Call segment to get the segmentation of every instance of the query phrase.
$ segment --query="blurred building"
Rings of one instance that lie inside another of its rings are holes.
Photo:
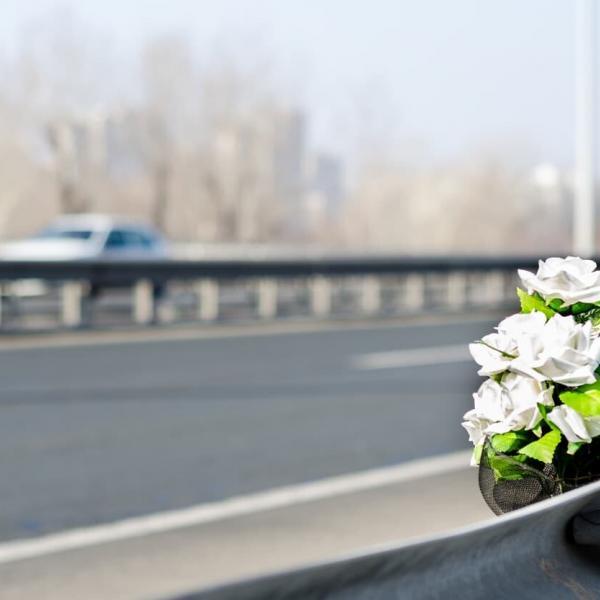
[[[134,111],[121,111],[107,114],[94,114],[51,123],[48,128],[49,139],[57,160],[80,178],[90,168],[103,171],[109,176],[118,178],[139,174],[143,167],[143,159],[140,143],[143,127],[142,116]]]
[[[151,219],[175,238],[193,238],[208,241],[250,242],[280,239],[308,239],[316,225],[336,214],[343,199],[343,166],[340,158],[327,154],[312,154],[307,143],[308,118],[301,110],[276,106],[238,113],[225,114],[189,133],[182,144],[161,119],[138,108],[57,120],[48,126],[47,137],[58,184],[60,212],[76,212],[85,210],[126,212]]]
[[[252,115],[250,119],[223,125],[216,132],[213,145],[220,173],[226,187],[233,187],[243,196],[236,200],[240,209],[240,238],[246,241],[258,238],[258,229],[265,226],[265,219],[270,220],[270,226],[277,230],[279,236],[298,239],[306,237],[314,221],[315,192],[319,194],[320,201],[330,206],[340,201],[342,190],[340,181],[342,165],[332,157],[312,157],[307,146],[307,117],[299,109],[266,109]]]
[[[339,211],[344,198],[344,170],[343,163],[340,158],[329,154],[320,153],[313,156],[309,159],[308,170],[308,182],[310,193],[313,198],[317,197],[324,213],[330,216],[335,216]]]
[[[307,121],[304,113],[298,110],[279,111],[272,120],[273,134],[273,170],[275,178],[276,194],[281,200],[284,217],[284,227],[292,235],[302,235],[307,225],[304,202],[307,186],[305,178],[305,167],[307,154],[306,139],[306,129]]]

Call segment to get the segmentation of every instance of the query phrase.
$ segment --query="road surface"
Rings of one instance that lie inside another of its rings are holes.
[[[489,331],[497,319],[464,319],[417,324],[388,323],[300,328],[296,331],[269,329],[262,335],[256,329],[211,336],[147,336],[130,342],[74,338],[75,343],[54,344],[50,339],[14,347],[5,342],[0,350],[0,486],[0,541],[29,537],[224,499],[232,496],[369,469],[467,448],[466,435],[460,427],[460,416],[470,407],[478,379],[464,345]]]

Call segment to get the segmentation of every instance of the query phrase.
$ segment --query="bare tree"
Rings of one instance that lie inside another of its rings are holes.
[[[143,119],[140,143],[141,154],[147,167],[153,191],[151,217],[157,227],[164,230],[167,226],[168,215],[171,210],[174,164],[179,154],[195,147],[196,143],[198,116],[198,92],[196,66],[189,44],[179,37],[164,36],[151,41],[143,50],[141,61],[142,85],[144,94],[143,107]]]
[[[0,155],[12,157],[0,169],[7,182],[13,174],[35,183],[37,177],[21,173],[42,173],[45,183],[39,197],[52,198],[49,213],[112,209],[148,217],[160,228],[177,237],[253,241],[273,239],[281,234],[285,206],[293,206],[302,191],[298,174],[281,166],[285,155],[300,173],[300,153],[292,145],[293,115],[276,92],[263,59],[249,60],[250,52],[222,48],[201,62],[184,37],[167,35],[152,40],[142,49],[137,67],[129,70],[130,98],[123,104],[124,93],[111,90],[117,73],[127,70],[127,64],[111,69],[110,44],[70,11],[50,13],[28,24],[17,53],[0,85],[0,122]],[[0,197],[6,208],[0,215],[12,213],[18,202],[4,193]]]
[[[106,86],[100,74],[110,72],[109,43],[71,11],[60,9],[29,22],[23,33],[11,83],[18,98],[22,127],[34,132],[42,143],[46,144],[48,156],[53,162],[60,209],[63,213],[90,209],[94,195],[93,185],[98,176],[89,160],[90,150],[83,147],[94,143],[86,120],[90,114],[109,100],[114,86]]]
[[[271,85],[267,68],[262,63],[259,69],[256,64],[244,65],[242,61],[229,57],[205,66],[202,76],[202,109],[201,130],[204,136],[198,157],[201,199],[217,223],[215,228],[218,238],[230,241],[263,241],[275,238],[281,231],[283,206],[294,192],[286,182],[286,171],[279,161],[286,151],[284,140],[290,129],[290,119],[295,115],[278,98]]]
[[[271,93],[260,74],[237,61],[213,59],[199,65],[187,44],[179,38],[165,37],[153,41],[144,49],[142,65],[144,87],[142,152],[153,187],[152,215],[155,223],[163,229],[170,221],[172,229],[187,228],[191,220],[199,223],[198,235],[205,235],[210,229],[210,238],[229,241],[267,239],[273,236],[277,219],[276,179],[275,166],[277,123],[281,110],[271,99]],[[189,218],[194,209],[194,219]]]
[[[359,246],[415,253],[476,252],[502,253],[527,252],[540,252],[544,247],[551,251],[565,246],[565,239],[560,233],[559,208],[540,210],[540,202],[534,202],[529,169],[525,166],[519,166],[500,156],[488,156],[465,160],[461,163],[435,168],[409,168],[399,165],[389,165],[363,173],[353,193],[353,198],[344,216],[345,239],[347,243]]]

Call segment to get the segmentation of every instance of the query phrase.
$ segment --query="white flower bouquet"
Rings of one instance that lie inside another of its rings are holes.
[[[600,274],[594,261],[573,257],[540,260],[537,273],[519,270],[524,289],[517,289],[522,311],[501,321],[494,332],[470,345],[471,354],[480,367],[478,374],[487,378],[474,395],[474,408],[465,414],[463,425],[474,445],[473,464],[479,465],[480,487],[486,502],[496,514],[507,512],[600,478]]]

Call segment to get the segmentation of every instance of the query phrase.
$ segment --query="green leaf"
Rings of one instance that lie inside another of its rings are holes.
[[[600,416],[600,380],[593,384],[585,385],[580,387],[575,390],[562,392],[559,396],[561,401],[566,405],[574,409],[581,415],[585,417]]]
[[[483,444],[481,443],[476,446],[475,446],[473,451],[472,458],[473,462],[477,465],[479,465],[481,461],[482,451],[483,453]]]
[[[592,322],[593,326],[597,326],[600,325],[600,308],[595,305],[587,305],[591,308],[583,312],[579,313],[574,313],[574,317],[577,323],[584,323],[588,321]]]
[[[561,431],[548,417],[548,408],[552,408],[538,402],[537,406],[539,411],[542,416],[543,421],[551,430],[556,431]],[[540,438],[541,436],[541,426],[542,424],[541,421],[536,430],[540,429]]]
[[[507,480],[507,481],[524,479],[523,478],[526,474],[522,466],[526,459],[526,456],[500,456],[496,455],[492,452],[488,452],[488,463],[493,472],[496,481]]]
[[[587,392],[596,391],[600,392],[600,380],[598,380],[593,383],[589,384],[586,384],[578,387],[573,391],[580,392]]]
[[[501,434],[496,434],[491,437],[491,445],[496,452],[504,453],[505,454],[514,452],[531,441],[531,437],[527,432],[521,431],[511,432],[513,431]]]
[[[545,405],[541,403],[537,403],[538,411],[539,409],[540,413],[544,419],[546,418],[548,410],[548,407]]]
[[[543,313],[548,318],[550,318],[556,314],[556,311],[551,308],[552,307],[547,306],[543,299],[537,294],[529,295],[523,290],[517,287],[517,294],[520,300],[521,310],[522,313],[529,313],[536,311]]]
[[[567,450],[567,454],[572,455],[574,455],[580,448],[586,444],[586,442],[569,442],[568,445]]]
[[[554,453],[561,440],[561,431],[553,430],[537,440],[520,449],[519,453],[547,464],[552,463]]]
[[[563,306],[563,300],[556,298],[546,302],[547,306],[556,312],[563,314],[570,314],[576,316],[580,320],[584,319],[591,311],[597,311],[598,305],[589,303],[579,302],[569,306]]]
[[[570,307],[572,315],[578,315],[589,311],[595,308],[595,305],[587,303],[577,302]]]
[[[556,298],[546,303],[546,304],[555,311],[561,313],[568,313],[569,311],[569,307],[565,306],[563,306],[563,302],[560,298]]]

